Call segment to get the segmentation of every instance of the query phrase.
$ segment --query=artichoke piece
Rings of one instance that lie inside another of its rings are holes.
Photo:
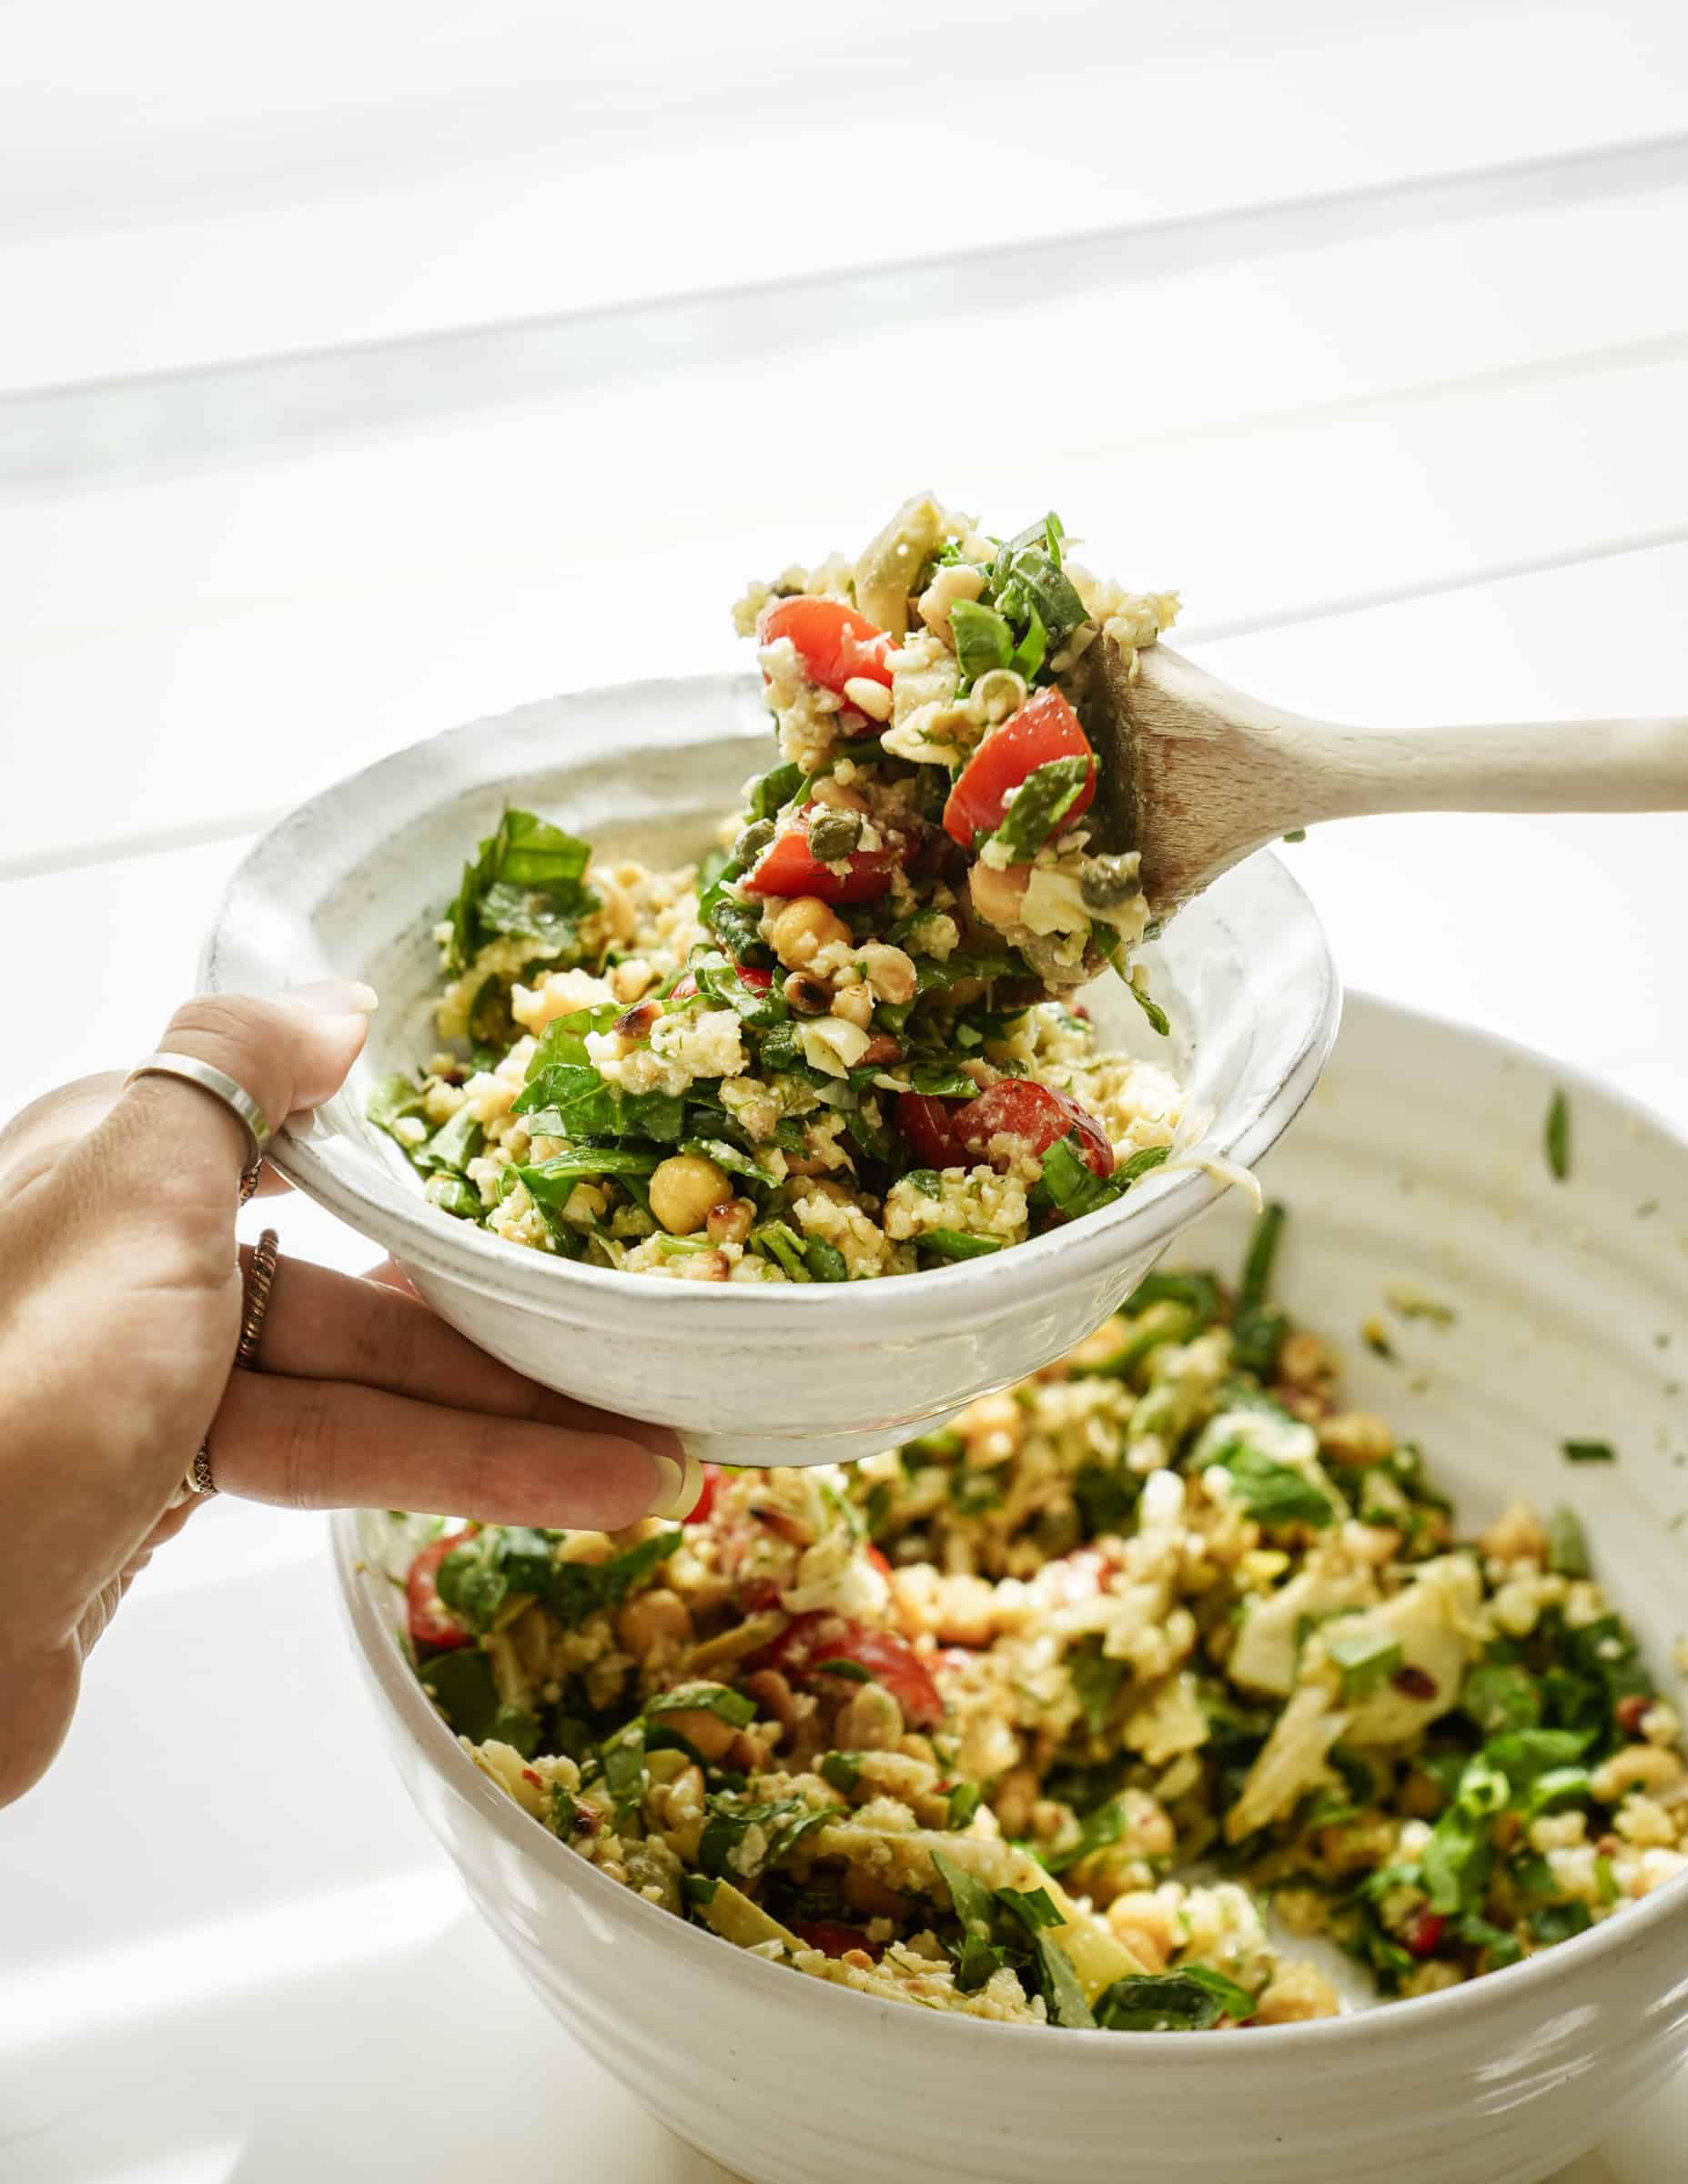
[[[952,518],[928,493],[909,499],[858,557],[854,571],[857,609],[877,625],[901,639],[909,628],[909,601],[920,572],[940,548],[950,531]]]

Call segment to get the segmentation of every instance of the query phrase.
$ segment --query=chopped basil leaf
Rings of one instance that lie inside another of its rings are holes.
[[[853,1793],[860,1781],[860,1769],[854,1758],[848,1754],[834,1752],[824,1754],[818,1763],[817,1771],[827,1784],[845,1796]]]
[[[1340,1671],[1340,1697],[1344,1704],[1364,1697],[1378,1689],[1402,1663],[1403,1655],[1400,1642],[1385,1633],[1372,1630],[1345,1631],[1339,1626],[1329,1626],[1320,1633],[1327,1653]]]
[[[1589,1908],[1582,1901],[1572,1901],[1549,1906],[1531,1913],[1527,1923],[1532,1938],[1541,1946],[1553,1946],[1586,1931],[1592,1922]]]
[[[942,1181],[937,1171],[928,1168],[910,1168],[901,1179],[911,1185],[924,1195],[935,1199],[942,1198]]]
[[[804,1251],[804,1263],[814,1280],[825,1283],[841,1283],[849,1280],[848,1266],[842,1252],[834,1246],[820,1237],[813,1236],[806,1240]]]
[[[646,1702],[643,1711],[647,1718],[653,1720],[668,1714],[702,1710],[737,1729],[744,1727],[755,1718],[756,1704],[747,1694],[720,1684],[692,1684],[658,1694]]]
[[[982,1800],[982,1790],[977,1783],[967,1781],[956,1782],[948,1794],[946,1825],[952,1831],[965,1831],[978,1810]]]
[[[1102,1732],[1110,1708],[1124,1678],[1127,1665],[1123,1659],[1107,1657],[1099,1653],[1081,1653],[1072,1658],[1068,1674],[1087,1729],[1097,1735]]]
[[[682,1540],[682,1532],[677,1529],[654,1535],[605,1563],[558,1562],[551,1569],[545,1593],[546,1606],[565,1626],[575,1627],[590,1614],[619,1605],[632,1589],[671,1554]]]
[[[1270,1202],[1265,1207],[1255,1224],[1238,1293],[1238,1312],[1264,1306],[1269,1291],[1271,1274],[1288,1211],[1281,1203]]]
[[[1083,1819],[1077,1839],[1072,1846],[1060,1854],[1043,1854],[1042,1862],[1050,1872],[1058,1875],[1122,1839],[1125,1830],[1125,1814],[1122,1805],[1116,1799],[1098,1806]]]
[[[1191,1966],[1163,1975],[1131,1976],[1115,1982],[1097,2001],[1096,2021],[1104,2029],[1121,2032],[1153,2031],[1206,2031],[1226,2016],[1242,2023],[1256,2015],[1254,1997],[1235,1983],[1204,1967]]]
[[[455,1733],[479,1744],[488,1736],[500,1707],[490,1658],[478,1649],[448,1652],[428,1661],[421,1671],[422,1682]]]
[[[955,1260],[963,1260],[994,1254],[1004,1248],[1002,1241],[940,1227],[924,1232],[917,1239],[918,1245],[941,1258]]]
[[[1591,1562],[1586,1536],[1577,1515],[1562,1505],[1551,1512],[1547,1526],[1550,1547],[1549,1568],[1552,1572],[1573,1578],[1587,1578],[1591,1573]]]
[[[1049,761],[1035,769],[1020,784],[990,840],[1002,845],[1010,864],[1029,864],[1066,818],[1088,782],[1096,763],[1092,755],[1075,755]]]
[[[1534,1727],[1540,1721],[1541,1702],[1534,1681],[1527,1670],[1509,1663],[1488,1662],[1474,1665],[1468,1673],[1460,1696],[1460,1708],[1486,1735],[1492,1736],[1510,1730]]]
[[[808,1835],[832,1817],[830,1807],[813,1807],[796,1797],[767,1803],[743,1803],[734,1792],[716,1792],[706,1798],[706,1817],[697,1855],[703,1870],[718,1878],[744,1882],[784,1858]],[[751,1830],[760,1831],[753,1841]]]
[[[1573,1463],[1610,1463],[1617,1461],[1616,1451],[1611,1444],[1604,1441],[1586,1440],[1569,1440],[1562,1443],[1562,1453],[1567,1461]]]
[[[1228,1471],[1237,1483],[1248,1514],[1267,1527],[1300,1523],[1321,1529],[1334,1522],[1337,1513],[1329,1496],[1315,1483],[1292,1468],[1271,1460],[1243,1441],[1233,1441],[1210,1461]]]
[[[1152,1029],[1160,1036],[1168,1036],[1170,1030],[1169,1020],[1166,1014],[1143,987],[1138,985],[1121,968],[1120,974],[1129,992],[1147,1017]]]
[[[748,1239],[748,1248],[780,1267],[791,1280],[806,1284],[812,1278],[804,1256],[804,1242],[789,1225],[776,1220],[753,1230]]]
[[[979,1089],[974,1079],[958,1067],[942,1058],[915,1058],[909,1069],[911,1088],[915,1093],[925,1097],[950,1098],[972,1098]]]
[[[375,1126],[389,1132],[397,1121],[421,1114],[425,1094],[421,1085],[404,1074],[393,1074],[379,1079],[371,1089],[365,1107],[366,1117]]]
[[[950,617],[956,655],[965,687],[991,670],[1008,668],[1015,654],[1015,638],[1003,616],[991,608],[972,601],[958,599],[951,603]]]
[[[1008,1886],[995,1890],[996,1900],[1017,1918],[1029,1933],[1035,1934],[1043,1929],[1058,1927],[1066,1922],[1044,1887],[1029,1892],[1023,1892]]]

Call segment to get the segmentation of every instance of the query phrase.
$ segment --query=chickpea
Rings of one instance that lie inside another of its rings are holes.
[[[1594,1795],[1603,1803],[1613,1804],[1632,1788],[1653,1790],[1671,1786],[1683,1779],[1683,1764],[1674,1752],[1646,1744],[1632,1744],[1612,1754],[1594,1770],[1590,1780]]]
[[[754,1221],[756,1210],[754,1204],[747,1198],[735,1198],[722,1201],[710,1208],[706,1217],[706,1229],[712,1242],[720,1245],[743,1242]]]
[[[1549,1559],[1550,1544],[1546,1531],[1529,1502],[1515,1501],[1478,1537],[1478,1544],[1485,1555],[1506,1562],[1527,1559],[1545,1566]]]
[[[699,1155],[682,1153],[662,1160],[650,1178],[649,1193],[652,1210],[668,1234],[688,1235],[703,1227],[711,1208],[733,1196],[728,1178],[715,1163]]]
[[[864,974],[876,998],[894,1005],[905,1004],[915,997],[918,973],[912,958],[902,949],[880,941],[868,941],[861,951]]]
[[[835,1726],[835,1739],[843,1750],[895,1751],[905,1732],[905,1721],[895,1696],[879,1685],[870,1682],[859,1687],[839,1712]]]
[[[834,996],[831,1006],[831,1014],[864,1030],[871,1022],[874,1007],[874,998],[871,989],[864,984],[859,983],[843,987]]]
[[[671,1588],[654,1588],[626,1603],[614,1622],[617,1642],[623,1651],[641,1659],[654,1652],[677,1650],[691,1642],[694,1633],[692,1616],[684,1602]]]
[[[1254,2023],[1260,2025],[1288,2024],[1336,2016],[1339,2011],[1339,2001],[1330,1984],[1309,1964],[1295,1962],[1283,1965],[1261,1995]]]
[[[1321,1449],[1352,1466],[1369,1466],[1381,1461],[1394,1451],[1395,1438],[1387,1422],[1377,1414],[1357,1411],[1337,1414],[1319,1421],[1317,1429]]]
[[[1001,931],[1010,929],[1020,922],[1020,914],[1029,880],[1029,868],[1011,868],[1000,871],[983,863],[973,865],[968,883],[973,906],[979,918]]]
[[[764,933],[781,963],[790,969],[808,965],[822,949],[832,945],[851,945],[853,937],[847,926],[816,896],[798,896],[788,901],[766,923]]]
[[[655,975],[651,965],[642,958],[630,957],[614,966],[606,976],[616,998],[625,1004],[632,1004],[641,999],[654,980]]]
[[[814,784],[812,794],[812,803],[830,809],[851,812],[864,817],[870,816],[870,807],[864,796],[855,789],[829,775]]]
[[[978,601],[984,589],[985,578],[983,570],[963,561],[940,567],[917,602],[917,610],[925,626],[953,646],[951,610],[957,600]]]
[[[706,1762],[718,1763],[725,1757],[738,1733],[733,1726],[705,1708],[669,1711],[662,1716],[663,1725],[683,1737]]]
[[[1277,1362],[1279,1380],[1291,1387],[1307,1390],[1316,1390],[1334,1370],[1333,1360],[1324,1342],[1315,1334],[1300,1332],[1289,1335],[1280,1346]]]
[[[1107,1908],[1107,1924],[1121,1942],[1137,1956],[1146,1971],[1156,1975],[1164,1971],[1178,1939],[1173,1912],[1153,1891],[1135,1890],[1117,1896]]]

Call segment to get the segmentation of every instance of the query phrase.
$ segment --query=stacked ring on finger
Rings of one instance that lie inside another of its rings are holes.
[[[278,1256],[278,1234],[274,1228],[265,1228],[258,1240],[245,1283],[242,1320],[234,1362],[237,1367],[247,1370],[256,1370],[263,1323],[269,1303]],[[209,1495],[218,1491],[212,1474],[207,1438],[201,1444],[178,1492],[177,1502],[188,1497]]]

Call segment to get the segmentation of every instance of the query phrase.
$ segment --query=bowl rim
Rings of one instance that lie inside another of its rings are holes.
[[[1129,2054],[1233,2064],[1240,2053],[1259,2054],[1267,2039],[1274,2055],[1313,2042],[1317,2048],[1375,2041],[1407,2022],[1427,2030],[1493,2008],[1612,1956],[1632,1953],[1660,1923],[1688,1914],[1688,1873],[1677,1875],[1616,1916],[1529,1958],[1450,1988],[1328,2018],[1271,2027],[1239,2027],[1205,2035],[1194,2045],[1183,2032],[1138,2033],[1123,2044],[1112,2034],[1088,2043],[1089,2066],[1070,2027],[999,2023],[931,2009],[915,2013],[941,2039],[989,2037],[1037,2044],[1057,2039],[1077,2067],[1119,2069]],[[455,1798],[480,1815],[518,1852],[539,1857],[565,1886],[581,1888],[605,1915],[663,1923],[649,1932],[695,1958],[701,1973],[748,1982],[767,1997],[766,1979],[793,1977],[790,1967],[770,1964],[632,1894],[549,1834],[485,1777],[426,1697],[391,1628],[375,1606],[358,1539],[359,1510],[339,1510],[330,1516],[331,1548],[340,1597],[364,1671],[378,1693],[390,1700],[397,1724]],[[1444,1032],[1518,1060],[1665,1137],[1688,1157],[1688,1138],[1647,1105],[1589,1073],[1481,1027],[1359,991],[1350,996],[1361,1016],[1391,1019],[1405,1035]],[[889,2011],[907,2007],[811,1978],[804,2006],[824,2013],[844,2009],[839,2024],[862,2026],[864,2003]]]
[[[1149,1177],[1100,1213],[982,1258],[882,1280],[841,1285],[685,1283],[654,1274],[622,1272],[539,1253],[445,1215],[338,1125],[332,1132],[369,1155],[351,1171],[326,1161],[312,1138],[322,1127],[307,1117],[297,1129],[285,1120],[269,1141],[267,1158],[285,1178],[351,1226],[422,1267],[498,1301],[540,1309],[570,1295],[616,1314],[642,1313],[659,1302],[709,1313],[747,1313],[770,1335],[783,1323],[812,1334],[816,1311],[861,1336],[882,1325],[888,1301],[898,1318],[945,1322],[967,1312],[998,1318],[1060,1269],[1062,1286],[1082,1280],[1137,1250],[1152,1250],[1199,1216],[1229,1184],[1199,1164]],[[332,830],[332,810],[354,785],[399,784],[454,748],[470,748],[489,727],[553,703],[589,703],[647,693],[703,693],[721,698],[754,694],[756,678],[741,671],[596,686],[439,732],[335,781],[294,808],[251,845],[226,884],[200,954],[200,982],[207,992],[230,990],[223,963],[229,919],[248,875],[284,837],[314,824]],[[1230,1136],[1189,1148],[1248,1168],[1268,1151],[1309,1098],[1334,1046],[1341,1014],[1341,986],[1334,959],[1308,894],[1278,856],[1262,851],[1215,884],[1263,890],[1267,912],[1314,941],[1310,959],[1319,975],[1301,1038],[1273,1090]]]

